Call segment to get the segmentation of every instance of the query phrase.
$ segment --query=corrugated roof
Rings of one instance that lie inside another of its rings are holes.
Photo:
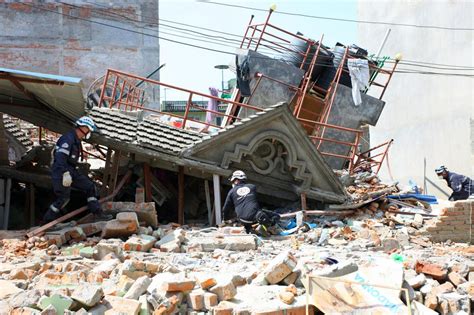
[[[82,91],[82,83],[80,78],[62,76],[10,69],[4,68],[0,68],[0,103],[5,103],[15,105],[25,105],[33,106],[37,103],[29,97],[13,84],[10,79],[15,79],[30,93],[31,93],[45,105],[66,118],[73,120],[83,115],[85,111],[85,102]],[[29,121],[35,124],[42,125],[34,117],[30,117]]]

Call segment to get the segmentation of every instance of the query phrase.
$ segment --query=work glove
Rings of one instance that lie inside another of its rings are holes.
[[[70,187],[72,183],[72,178],[69,171],[68,171],[63,174],[62,183],[64,187]]]

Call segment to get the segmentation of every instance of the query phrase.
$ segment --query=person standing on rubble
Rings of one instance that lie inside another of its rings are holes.
[[[468,197],[474,194],[474,182],[468,177],[463,175],[448,171],[448,170],[445,166],[441,166],[435,170],[435,171],[439,178],[447,181],[448,187],[454,191],[449,198],[450,201],[464,200],[470,198]]]
[[[93,213],[96,220],[110,220],[112,217],[103,213],[97,198],[98,196],[96,187],[89,177],[79,172],[77,167],[81,151],[81,139],[89,139],[92,133],[97,130],[95,123],[90,117],[85,116],[78,119],[75,123],[75,128],[59,138],[54,149],[54,160],[51,170],[52,184],[56,199],[50,206],[43,218],[44,223],[52,221],[64,215],[63,211],[70,199],[71,187],[85,193],[87,197],[87,205],[90,212]]]
[[[252,226],[258,223],[265,229],[275,225],[279,222],[280,218],[278,214],[271,211],[261,209],[257,199],[256,187],[255,185],[246,183],[247,178],[245,172],[238,170],[234,172],[229,180],[232,184],[232,189],[228,192],[222,212],[225,213],[233,207],[237,215],[238,220],[242,223],[245,229],[248,234],[252,232]]]

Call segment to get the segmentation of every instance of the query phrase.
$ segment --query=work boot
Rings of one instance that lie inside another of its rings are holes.
[[[102,210],[96,211],[98,212],[93,213],[93,220],[96,221],[108,221],[113,219],[113,216],[108,214],[105,214]]]
[[[61,217],[61,213],[59,211],[57,212],[54,211],[50,208],[49,208],[43,217],[43,220],[44,224],[48,223]]]

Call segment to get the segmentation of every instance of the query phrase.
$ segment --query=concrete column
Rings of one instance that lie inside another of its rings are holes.
[[[214,194],[215,212],[216,224],[220,224],[222,223],[221,210],[221,204],[220,185],[220,179],[219,175],[215,174],[213,174],[213,180]]]

